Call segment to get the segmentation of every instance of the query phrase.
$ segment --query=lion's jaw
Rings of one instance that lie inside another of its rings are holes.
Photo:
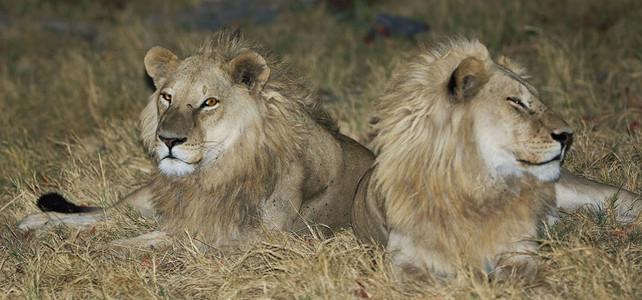
[[[496,139],[503,139],[487,131],[479,132],[477,140],[481,141],[478,146],[482,157],[486,165],[491,172],[491,176],[504,178],[510,176],[521,177],[526,174],[530,174],[545,182],[557,180],[561,173],[561,163],[565,154],[565,148],[559,147],[555,149],[551,147],[542,152],[537,155],[520,155],[519,151],[512,151],[507,147],[497,146],[503,143],[497,143]],[[527,160],[519,157],[538,157],[537,160]]]

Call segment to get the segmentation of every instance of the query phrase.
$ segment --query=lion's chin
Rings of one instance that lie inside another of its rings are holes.
[[[169,176],[182,176],[190,174],[194,172],[195,170],[194,166],[177,159],[173,158],[164,158],[159,162],[158,167],[159,171],[163,174]]]
[[[540,181],[545,182],[557,181],[561,175],[561,166],[560,161],[553,161],[544,165],[536,166],[529,168],[528,172],[537,177]]]
[[[517,161],[525,171],[531,174],[539,179],[540,181],[545,182],[557,181],[561,175],[561,163],[563,159],[563,153],[558,155],[553,158],[546,161],[536,163],[530,162],[525,160],[517,159]]]

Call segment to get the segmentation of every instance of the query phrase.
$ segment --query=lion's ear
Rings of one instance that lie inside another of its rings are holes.
[[[270,76],[270,70],[264,58],[256,52],[248,51],[240,55],[228,62],[226,68],[233,81],[236,83],[245,85],[253,96],[260,92]]]
[[[166,79],[169,73],[176,68],[176,66],[180,63],[180,59],[173,53],[169,50],[159,46],[154,46],[149,50],[145,56],[144,61],[145,67],[148,74],[153,80],[157,89],[164,79]]]
[[[481,89],[488,80],[488,75],[482,62],[472,57],[468,57],[462,61],[459,65],[453,72],[448,83],[448,90],[454,97],[457,102],[465,100],[474,97]]]

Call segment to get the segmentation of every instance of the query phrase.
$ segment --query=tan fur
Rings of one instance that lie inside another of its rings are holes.
[[[483,148],[490,144],[524,162],[539,163],[549,160],[563,147],[550,134],[571,134],[570,128],[541,103],[535,90],[510,69],[491,60],[485,47],[476,41],[456,40],[438,46],[413,60],[395,74],[387,91],[376,105],[374,128],[377,133],[373,141],[376,160],[371,176],[363,178],[356,195],[353,214],[353,228],[362,241],[372,240],[388,247],[395,267],[401,276],[429,271],[444,276],[452,276],[457,269],[464,267],[480,268],[487,271],[504,270],[517,267],[530,274],[533,264],[524,255],[510,256],[516,252],[534,251],[536,246],[531,240],[535,236],[537,223],[555,204],[554,180],[559,176],[559,168],[563,153],[553,161],[551,167],[540,167],[518,162],[505,163],[503,157],[489,159]],[[510,96],[523,98],[527,109],[507,100]],[[499,138],[492,140],[483,134],[490,131]],[[508,267],[498,269],[506,262]]]

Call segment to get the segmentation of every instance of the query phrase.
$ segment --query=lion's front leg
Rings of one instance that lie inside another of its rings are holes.
[[[496,281],[505,281],[511,278],[520,278],[526,282],[529,283],[534,281],[536,277],[537,271],[540,261],[533,253],[529,254],[525,253],[520,253],[518,254],[511,254],[510,256],[502,258],[498,263],[498,266],[489,275],[489,279]]]
[[[276,183],[274,189],[270,195],[261,201],[258,208],[259,210],[260,221],[265,228],[269,230],[275,230],[287,231],[299,229],[294,225],[302,223],[303,214],[301,213],[302,195],[302,183],[304,180],[304,171],[302,167],[297,165],[289,165],[286,172],[284,172]]]
[[[567,210],[575,210],[587,205],[601,207],[605,207],[607,200],[617,196],[616,209],[617,218],[622,221],[633,221],[639,216],[642,209],[642,197],[625,189],[619,188],[576,176],[563,169],[561,177],[555,184],[557,206]],[[553,215],[552,220],[556,221],[557,216]]]
[[[456,260],[454,260],[451,253],[446,253],[431,247],[426,244],[416,244],[418,238],[409,234],[405,234],[395,230],[391,230],[386,248],[393,265],[393,268],[398,281],[402,283],[409,281],[422,281],[430,278],[446,280],[454,278],[456,269]]]
[[[490,279],[497,281],[505,281],[511,278],[520,278],[529,283],[534,281],[536,277],[538,267],[542,260],[536,255],[537,251],[537,244],[531,240],[520,237],[513,243],[514,247],[511,251],[503,251],[499,252],[495,259],[495,265],[492,271],[488,274]]]

